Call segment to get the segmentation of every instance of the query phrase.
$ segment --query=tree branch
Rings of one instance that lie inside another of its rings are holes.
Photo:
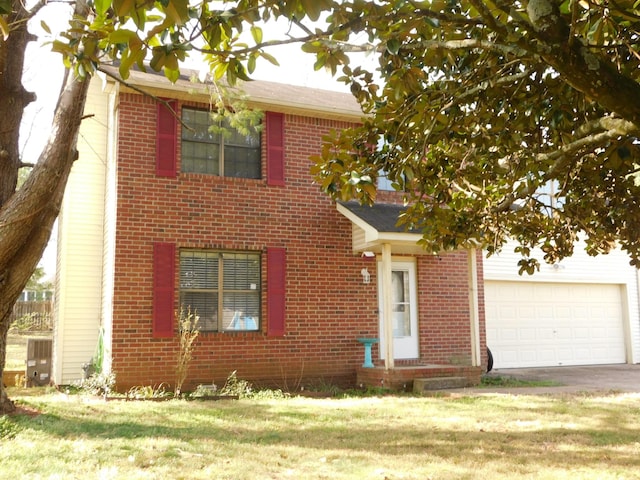
[[[459,40],[447,40],[443,41],[437,40],[422,40],[403,45],[402,49],[434,49],[457,50],[465,50],[480,49],[494,51],[506,55],[511,55],[519,57],[529,56],[532,52],[520,47],[511,45],[501,44],[487,40],[479,39],[463,39]],[[338,42],[331,40],[324,40],[329,45],[338,45],[343,52],[350,53],[364,53],[373,51],[382,52],[387,48],[384,44],[376,45],[368,44],[356,45],[345,42]]]
[[[557,173],[565,166],[571,155],[587,147],[602,144],[615,139],[621,136],[636,135],[640,133],[640,129],[633,123],[625,120],[608,117],[604,117],[579,127],[578,132],[582,132],[587,134],[565,145],[553,152],[536,154],[534,163],[544,164],[553,163],[543,176],[544,182],[554,178]],[[537,188],[536,184],[531,184],[519,194],[511,193],[494,209],[495,213],[507,211],[516,200],[525,198],[534,194]],[[594,132],[605,127],[607,129],[599,133]]]
[[[105,69],[103,65],[99,65],[96,70],[111,78],[122,85],[135,91],[165,106],[172,115],[181,125],[181,126],[190,130],[194,129],[183,122],[181,118],[171,106],[169,102],[137,86],[126,81],[119,76]]]

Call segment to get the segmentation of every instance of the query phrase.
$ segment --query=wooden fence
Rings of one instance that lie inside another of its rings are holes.
[[[18,301],[14,306],[11,321],[11,329],[19,332],[26,331],[53,331],[52,306],[52,301],[46,300],[44,301]]]

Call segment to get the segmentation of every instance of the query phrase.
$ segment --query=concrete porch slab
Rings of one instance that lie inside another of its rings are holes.
[[[482,367],[477,367],[458,365],[431,365],[424,365],[397,366],[393,369],[388,370],[381,366],[370,368],[357,367],[356,375],[357,386],[361,387],[384,388],[401,391],[413,391],[415,379],[454,377],[464,378],[466,381],[465,387],[479,385],[482,373]]]

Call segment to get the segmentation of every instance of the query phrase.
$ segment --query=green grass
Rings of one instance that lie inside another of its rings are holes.
[[[514,387],[549,387],[560,386],[561,384],[555,381],[545,380],[525,380],[507,376],[482,376],[480,387],[507,387],[505,388]]]
[[[38,417],[18,416],[0,419],[0,478],[129,479],[393,479],[597,479],[640,478],[640,445],[637,426],[640,422],[640,395],[564,396],[526,396],[498,395],[423,397],[399,396],[329,399],[294,398],[206,402],[169,401],[165,402],[143,402],[105,401],[76,395],[69,396],[53,393],[27,397],[28,391],[10,391],[19,404],[40,411]]]

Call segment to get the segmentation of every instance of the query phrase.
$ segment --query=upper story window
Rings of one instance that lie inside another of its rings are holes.
[[[560,183],[556,180],[549,180],[535,192],[534,196],[539,203],[542,210],[549,216],[553,216],[554,212],[563,208],[565,201],[565,199],[561,192]]]
[[[377,180],[377,189],[381,191],[395,191],[395,188],[393,186],[393,182],[388,178],[387,174],[388,173],[381,169],[378,173],[379,173]]]
[[[198,317],[198,328],[202,331],[255,331],[259,330],[260,308],[260,276],[261,262],[259,253],[246,253],[204,250],[182,250],[180,254],[180,306]]]
[[[231,177],[250,178],[257,179],[261,178],[261,155],[260,134],[254,131],[245,136],[227,124],[221,125],[221,131],[212,132],[213,119],[208,111],[185,107],[182,110],[182,120],[189,128],[182,128],[181,161],[181,168],[182,172],[201,173]]]

